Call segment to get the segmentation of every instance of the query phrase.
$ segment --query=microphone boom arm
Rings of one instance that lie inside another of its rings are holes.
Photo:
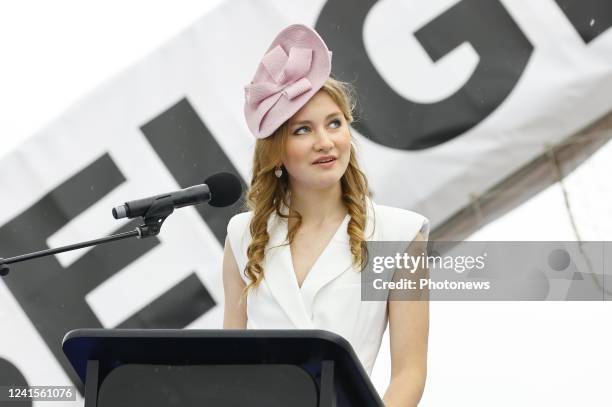
[[[46,250],[39,251],[8,258],[0,258],[0,276],[4,276],[8,275],[10,271],[9,264],[11,264],[74,250],[132,237],[143,238],[154,236],[160,233],[162,224],[165,220],[174,210],[174,204],[172,200],[169,196],[164,196],[155,200],[147,212],[143,217],[144,223],[131,231],[112,235],[105,237],[83,242]]]

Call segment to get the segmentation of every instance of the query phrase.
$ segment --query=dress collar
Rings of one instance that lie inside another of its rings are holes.
[[[314,329],[312,320],[313,314],[313,302],[317,293],[325,286],[345,272],[353,270],[347,227],[350,220],[350,215],[346,215],[332,238],[312,266],[305,279],[301,288],[298,285],[293,265],[290,247],[287,241],[288,221],[274,213],[270,217],[268,223],[269,242],[266,248],[264,271],[264,279],[273,295],[294,325],[298,328]]]

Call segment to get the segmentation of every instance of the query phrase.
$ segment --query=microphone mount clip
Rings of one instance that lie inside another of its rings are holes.
[[[9,274],[10,270],[7,264],[3,263],[4,259],[2,258],[0,258],[0,276],[5,276]]]
[[[160,233],[161,227],[166,218],[174,212],[174,203],[170,195],[169,195],[156,199],[144,216],[142,216],[144,223],[136,228],[138,232],[138,238],[144,238],[158,235]]]

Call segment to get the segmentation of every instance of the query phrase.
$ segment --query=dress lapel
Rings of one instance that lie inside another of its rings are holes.
[[[306,310],[293,268],[291,257],[290,248],[286,241],[287,233],[287,221],[274,213],[270,217],[268,225],[269,240],[265,257],[264,274],[264,279],[273,295],[288,317],[297,328],[310,329],[314,329],[311,317],[310,312]]]
[[[319,256],[306,276],[301,289],[298,285],[293,265],[290,248],[286,240],[288,228],[287,220],[273,213],[270,217],[268,224],[269,241],[265,257],[264,278],[273,295],[287,315],[297,328],[314,329],[312,318],[313,304],[316,294],[324,287],[346,271],[352,270],[352,255],[350,251],[347,227],[351,216],[346,216],[338,228],[334,236]],[[372,231],[373,203],[367,198],[367,215],[366,240]]]
[[[302,297],[306,311],[311,314],[315,298],[317,294],[321,289],[347,271],[353,272],[352,261],[352,254],[350,251],[350,239],[347,230],[348,224],[351,216],[347,215],[339,227],[334,236],[313,265],[306,277],[301,288]],[[373,237],[374,223],[374,203],[366,196],[366,222],[365,235],[367,241]],[[292,263],[289,250],[289,261],[292,266]],[[291,269],[295,276],[293,266]]]
[[[304,302],[304,306],[306,310],[312,311],[313,304],[316,294],[326,285],[346,271],[351,269],[351,255],[349,245],[349,237],[347,233],[347,226],[350,219],[348,214],[341,223],[333,237],[312,266],[305,279],[301,288],[302,298]]]

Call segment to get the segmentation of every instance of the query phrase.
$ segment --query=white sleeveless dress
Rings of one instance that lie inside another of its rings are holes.
[[[287,221],[273,213],[268,220],[268,232],[270,237],[266,250],[266,258],[263,266],[264,278],[259,287],[249,292],[247,299],[247,329],[322,329],[335,332],[349,341],[369,376],[372,370],[388,320],[387,301],[361,301],[360,273],[352,264],[347,227],[350,217],[346,216],[328,245],[317,259],[300,288],[294,271],[290,248],[287,244]],[[426,239],[429,232],[429,219],[415,212],[376,204],[368,198],[368,212],[365,237],[370,241],[400,241],[411,242],[420,231]],[[247,249],[251,239],[249,225],[252,215],[252,211],[232,216],[227,228],[228,239],[242,278],[248,284],[250,280],[244,274],[247,258]]]

